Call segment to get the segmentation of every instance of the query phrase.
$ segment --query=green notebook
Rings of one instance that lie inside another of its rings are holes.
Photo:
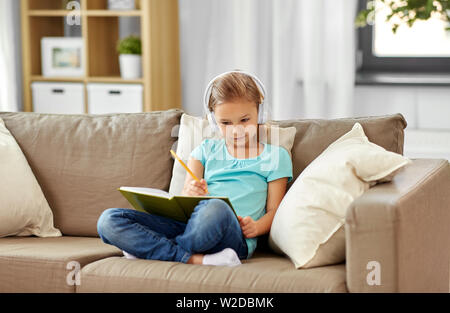
[[[208,199],[221,199],[228,203],[237,219],[237,215],[228,197],[204,196],[189,196],[173,195],[162,190],[152,188],[140,187],[127,187],[123,186],[118,189],[136,210],[166,217],[182,222],[186,223],[190,217],[196,206],[201,200]]]

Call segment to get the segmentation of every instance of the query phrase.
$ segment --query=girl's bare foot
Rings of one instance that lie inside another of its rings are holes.
[[[203,254],[195,254],[191,255],[191,256],[187,262],[187,264],[203,264]]]

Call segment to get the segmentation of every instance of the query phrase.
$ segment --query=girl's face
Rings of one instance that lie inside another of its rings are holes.
[[[215,106],[214,112],[215,118],[223,136],[229,145],[238,146],[244,146],[256,142],[255,137],[257,135],[258,125],[258,114],[256,102],[250,102],[245,99],[229,102],[225,102]]]

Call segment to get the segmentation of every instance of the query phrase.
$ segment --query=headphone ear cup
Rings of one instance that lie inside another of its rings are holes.
[[[215,118],[214,112],[209,113],[211,114],[211,118],[214,131],[218,130],[217,129],[217,124]]]
[[[215,120],[214,112],[209,112],[208,115],[208,119],[211,126],[213,132],[215,133],[219,131],[219,128],[216,121]]]
[[[259,104],[258,113],[258,124],[264,124],[266,122],[266,118],[264,110],[264,106],[263,103],[261,103]]]

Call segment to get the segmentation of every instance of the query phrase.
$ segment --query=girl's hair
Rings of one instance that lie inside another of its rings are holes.
[[[236,72],[232,72],[218,78],[213,82],[210,95],[208,102],[208,108],[210,112],[213,112],[216,105],[226,102],[232,102],[241,99],[246,99],[247,101],[256,103],[258,109],[260,104],[264,99],[264,97],[258,88],[257,85],[251,77],[243,73]]]

